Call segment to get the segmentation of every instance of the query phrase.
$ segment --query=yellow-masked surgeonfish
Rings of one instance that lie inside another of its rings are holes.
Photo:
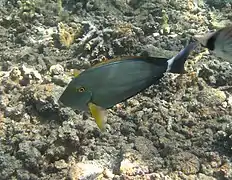
[[[116,59],[105,61],[107,62],[100,63],[84,71],[74,78],[70,82],[59,99],[60,104],[76,109],[84,111],[90,111],[100,129],[103,131],[106,120],[106,109],[107,109],[134,96],[145,89],[154,84],[158,83],[158,80],[162,78],[165,72],[177,73],[180,74],[185,73],[184,64],[192,50],[195,48],[197,43],[190,43],[174,57],[170,59],[153,57],[127,57]]]
[[[232,26],[227,26],[225,27],[220,29],[214,32],[211,32],[200,35],[195,35],[193,38],[197,40],[202,46],[207,48],[217,56],[229,62],[232,62]]]

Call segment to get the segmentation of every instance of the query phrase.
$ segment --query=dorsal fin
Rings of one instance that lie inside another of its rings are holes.
[[[125,56],[123,57],[119,57],[115,58],[100,62],[92,66],[92,67],[96,68],[94,67],[98,67],[105,64],[112,62],[123,61],[124,60],[139,59],[137,58],[142,59],[147,59],[145,57],[137,56]]]

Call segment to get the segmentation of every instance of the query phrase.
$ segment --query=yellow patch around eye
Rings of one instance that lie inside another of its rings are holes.
[[[85,88],[83,87],[81,87],[76,89],[78,90],[76,91],[80,92],[84,92],[85,90]]]

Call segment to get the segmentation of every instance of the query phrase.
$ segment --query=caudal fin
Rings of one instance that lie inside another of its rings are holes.
[[[185,62],[189,56],[189,55],[194,49],[197,45],[197,42],[193,42],[191,43],[190,43],[175,56],[167,61],[168,63],[167,73],[168,72],[174,73],[178,73],[180,74],[185,73],[185,71],[184,66]]]

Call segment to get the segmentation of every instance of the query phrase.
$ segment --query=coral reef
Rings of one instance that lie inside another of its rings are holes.
[[[36,5],[34,0],[30,1],[26,0],[21,0],[17,1],[19,8],[19,15],[22,19],[26,20],[27,19],[32,19],[35,15],[35,13]]]
[[[80,36],[82,29],[81,30],[81,25],[79,24],[71,23],[72,26],[70,28],[67,24],[63,24],[61,21],[58,25],[59,40],[61,44],[68,48],[70,47],[70,46],[78,36]]]

